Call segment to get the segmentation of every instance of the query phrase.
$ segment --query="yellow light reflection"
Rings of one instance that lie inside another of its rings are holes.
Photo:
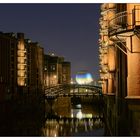
[[[78,119],[82,119],[83,115],[81,111],[79,111],[76,116]]]

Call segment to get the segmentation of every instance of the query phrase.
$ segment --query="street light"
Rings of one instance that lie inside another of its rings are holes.
[[[52,77],[55,79],[58,77],[55,75]]]

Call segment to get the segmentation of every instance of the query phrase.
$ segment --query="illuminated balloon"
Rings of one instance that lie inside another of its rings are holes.
[[[76,82],[81,85],[86,84],[90,84],[93,80],[92,75],[89,73],[85,71],[83,71],[76,74]]]

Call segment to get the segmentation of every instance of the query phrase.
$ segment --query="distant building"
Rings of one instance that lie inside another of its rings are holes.
[[[70,71],[71,67],[70,66],[70,62],[66,62],[64,61],[64,57],[55,56],[53,53],[53,55],[49,54],[51,55],[45,55],[44,58],[44,86],[52,86],[60,84],[69,84],[70,82],[70,78],[71,76]]]
[[[64,61],[64,57],[55,56],[53,53],[48,55],[44,55],[44,50],[37,42],[33,42],[29,39],[25,39],[24,34],[25,33],[16,33],[18,34],[10,33],[4,33],[0,32],[0,102],[14,98],[18,98],[18,95],[23,95],[40,93],[44,92],[44,87],[49,86],[54,86],[60,84],[70,84],[71,70],[70,62],[66,62]]]
[[[81,71],[77,72],[76,76],[76,80],[77,84],[84,85],[88,84],[92,84],[93,83],[93,79],[91,73],[88,73],[90,72],[83,70],[85,71]]]
[[[69,62],[62,62],[62,84],[70,84],[71,80],[71,63]]]

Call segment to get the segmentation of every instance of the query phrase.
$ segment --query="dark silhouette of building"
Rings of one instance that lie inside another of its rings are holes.
[[[40,92],[44,89],[44,85],[43,81],[44,79],[43,74],[44,68],[43,70],[44,66],[44,49],[40,47],[41,46],[37,43],[35,43],[31,42],[26,44],[28,49],[29,49],[28,52],[27,64],[28,64],[28,91],[36,93],[34,92]]]
[[[14,96],[16,92],[17,82],[17,43],[18,43],[14,33],[4,33],[0,32],[0,101],[8,100],[12,98],[12,96]]]

